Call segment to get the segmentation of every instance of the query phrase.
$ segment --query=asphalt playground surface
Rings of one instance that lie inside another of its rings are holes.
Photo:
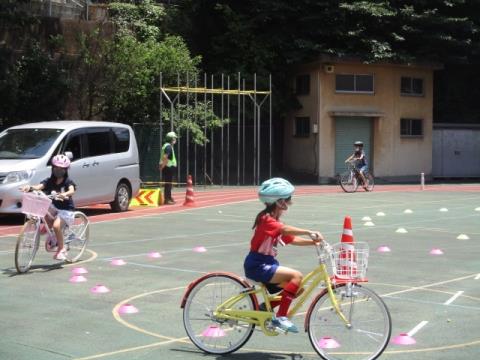
[[[184,192],[175,193],[178,205],[135,209],[123,214],[112,214],[102,207],[84,210],[91,220],[89,247],[81,263],[59,266],[40,248],[31,271],[23,275],[16,275],[13,252],[22,217],[0,216],[0,360],[84,359],[240,359],[318,359],[305,333],[267,337],[257,330],[241,351],[223,357],[204,354],[189,341],[183,327],[180,303],[185,288],[190,282],[208,272],[221,270],[243,274],[242,264],[249,247],[252,222],[263,206],[257,201],[254,187],[224,188],[206,190],[195,189],[197,207],[193,208],[182,207]],[[344,216],[351,215],[355,240],[368,242],[371,250],[367,286],[382,296],[392,314],[392,337],[409,331],[417,342],[412,346],[389,344],[381,359],[480,359],[480,185],[429,185],[424,192],[416,186],[379,186],[371,193],[346,194],[334,186],[307,186],[298,188],[293,205],[282,219],[285,223],[322,232],[329,242],[334,243],[340,240]],[[291,247],[280,248],[279,261],[283,265],[299,269],[305,274],[317,264],[312,247]],[[69,283],[74,267],[87,268],[86,283]],[[119,307],[127,302],[140,310],[134,314],[118,314]],[[100,284],[110,289],[109,293],[92,293],[90,289]],[[111,266],[112,258],[125,260],[124,266]],[[300,314],[293,321],[302,329],[304,316]],[[443,255],[429,255],[433,248],[442,250]],[[377,252],[379,246],[387,246],[391,252]],[[149,258],[150,252],[159,252],[161,257]],[[371,217],[372,226],[366,226],[365,216]],[[194,252],[195,247],[204,247],[206,252]],[[406,232],[396,232],[402,227]]]

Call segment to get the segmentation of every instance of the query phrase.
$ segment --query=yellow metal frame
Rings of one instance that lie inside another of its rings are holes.
[[[239,321],[260,327],[265,334],[269,336],[274,336],[280,334],[273,330],[270,330],[267,326],[267,322],[272,319],[272,312],[271,301],[279,300],[281,296],[268,294],[266,287],[263,284],[259,287],[244,291],[239,294],[228,299],[217,307],[213,314],[215,318],[225,320]],[[303,278],[300,288],[303,290],[288,314],[289,318],[293,317],[300,309],[315,289],[322,283],[324,283],[331,303],[336,312],[345,324],[350,328],[350,323],[340,309],[339,305],[333,290],[332,282],[327,269],[326,264],[322,263]],[[250,295],[260,295],[264,300],[267,310],[268,311],[242,310],[233,309],[235,304]]]
[[[217,88],[195,87],[191,87],[181,86],[179,87],[161,87],[161,91],[162,90],[166,92],[185,93],[191,93],[214,94],[239,95],[268,95],[272,93],[269,91],[265,91],[243,90],[237,90]]]

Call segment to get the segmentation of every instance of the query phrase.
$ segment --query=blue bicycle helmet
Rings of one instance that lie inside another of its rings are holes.
[[[258,192],[259,200],[263,203],[267,204],[272,204],[281,199],[286,199],[290,198],[293,194],[295,189],[293,185],[288,181],[282,178],[273,178],[263,182],[260,187]]]

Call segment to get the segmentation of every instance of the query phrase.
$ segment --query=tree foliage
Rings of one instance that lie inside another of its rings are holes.
[[[217,69],[225,68],[238,70],[243,68],[250,71],[267,70],[271,71],[276,65],[303,62],[317,58],[321,53],[339,56],[357,56],[366,61],[469,61],[478,49],[478,37],[480,21],[480,2],[464,0],[351,0],[336,1],[308,0],[253,0],[235,1],[183,0],[174,17],[182,19],[172,23],[175,29],[186,36],[193,50],[203,55],[205,66]]]
[[[64,109],[68,98],[69,86],[69,77],[65,66],[63,57],[56,56],[41,48],[38,42],[31,40],[24,53],[18,59],[12,54],[8,54],[8,50],[3,50],[4,60],[1,65],[2,75],[0,79],[0,93],[2,97],[2,105],[0,109],[0,117],[3,127],[21,122],[37,121],[41,120],[62,118]],[[4,59],[11,59],[10,63]]]

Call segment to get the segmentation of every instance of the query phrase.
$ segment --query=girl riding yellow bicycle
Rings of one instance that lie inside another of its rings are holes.
[[[267,206],[257,216],[253,227],[255,231],[251,241],[250,251],[244,262],[245,273],[247,278],[263,283],[275,285],[283,289],[281,299],[278,303],[271,304],[272,308],[279,305],[279,309],[272,320],[272,324],[288,332],[298,332],[297,328],[287,317],[289,306],[297,295],[303,276],[301,272],[287,267],[281,266],[275,258],[277,254],[277,246],[290,244],[300,246],[317,245],[324,237],[318,232],[298,228],[281,223],[279,219],[291,203],[291,199],[295,189],[289,181],[281,178],[272,178],[262,183],[258,193],[260,201]],[[308,235],[311,239],[301,239],[300,235]]]

